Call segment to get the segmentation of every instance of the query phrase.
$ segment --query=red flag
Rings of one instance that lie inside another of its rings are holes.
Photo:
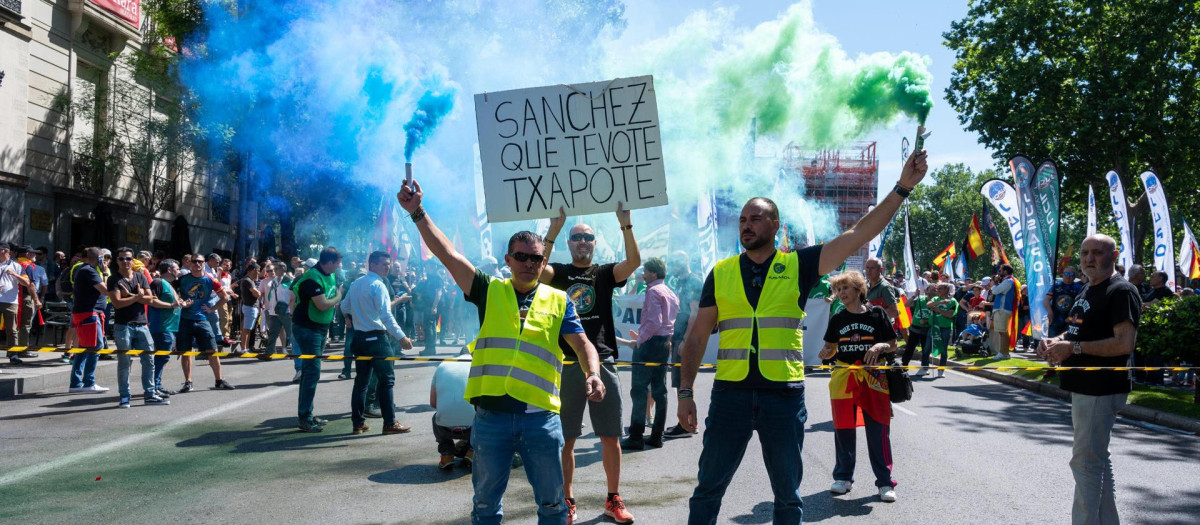
[[[980,228],[977,214],[973,214],[971,221],[968,227],[968,234],[966,246],[969,257],[973,260],[983,255],[985,249],[983,242],[982,232]]]
[[[906,298],[904,294],[901,294],[897,303],[898,319],[901,328],[906,329],[910,327],[912,321],[911,316],[911,312],[907,304]]]
[[[956,242],[952,242],[945,249],[934,258],[933,264],[939,268],[944,267],[946,261],[951,260],[957,255]]]

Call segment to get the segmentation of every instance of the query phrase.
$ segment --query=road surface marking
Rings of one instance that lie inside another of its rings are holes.
[[[918,414],[910,410],[909,410],[898,404],[893,404],[892,407],[897,410],[908,415],[917,416]]]

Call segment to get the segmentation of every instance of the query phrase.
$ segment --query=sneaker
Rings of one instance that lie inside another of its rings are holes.
[[[411,427],[396,422],[391,425],[384,426],[382,432],[383,435],[387,435],[407,433],[411,431]]]
[[[170,404],[170,401],[162,397],[158,396],[151,396],[146,398],[145,399],[144,404],[150,406],[165,406]]]
[[[337,379],[342,380],[351,379],[351,377],[350,373],[343,372],[338,374]]]
[[[65,364],[69,364],[71,363],[71,359],[69,355],[64,355],[58,359],[59,362]]]
[[[577,507],[575,503],[570,499],[565,499],[565,503],[567,508],[567,519],[568,525],[573,525],[577,517]]]
[[[945,375],[945,371],[943,370],[938,370],[936,376],[936,378],[943,378]]]
[[[311,433],[318,433],[322,431],[325,425],[316,421],[311,421],[309,422],[303,422],[298,425],[298,429],[302,432]]]
[[[606,502],[605,515],[613,519],[616,523],[623,524],[633,523],[634,519],[633,515],[629,513],[622,499],[619,495],[615,495]]]
[[[652,437],[645,439],[644,443],[645,447],[652,448],[663,448],[663,439],[660,437],[656,438],[652,436]]]
[[[91,385],[93,386],[83,387],[78,391],[81,393],[101,393],[106,392],[110,389],[108,388],[97,385]]]
[[[472,449],[468,449],[465,453],[462,458],[462,464],[466,467],[470,467],[473,462],[474,454]]]
[[[19,365],[23,364],[23,360],[16,355],[12,355],[8,357],[11,365]]]
[[[440,456],[438,468],[442,470],[448,470],[453,467],[456,458],[452,455],[444,454]]]
[[[118,408],[121,408],[126,409],[130,408],[130,398],[128,397],[122,397],[121,399],[120,397]]]
[[[844,480],[835,480],[830,489],[833,494],[837,494],[839,495],[848,493],[852,487],[852,481]]]
[[[214,389],[223,390],[233,390],[236,388],[225,380],[218,380],[215,384]]]
[[[69,393],[83,393],[84,391],[83,387],[79,386],[81,387],[70,387],[69,389]]]
[[[178,393],[186,393],[192,391],[194,387],[192,381],[185,381]]]
[[[35,358],[39,356],[39,352],[32,350],[27,350],[20,353],[18,357],[25,358]]]
[[[154,394],[162,398],[168,398],[172,395],[176,393],[176,392],[163,389],[160,388],[155,390]]]
[[[352,435],[358,435],[362,434],[366,432],[370,429],[369,425],[364,424],[362,425],[353,427]]]
[[[620,445],[622,450],[627,451],[640,451],[645,449],[645,442],[641,439],[628,438],[620,441]]]
[[[382,414],[380,408],[366,408],[363,413],[364,417],[373,418],[382,418]]]
[[[916,372],[913,376],[914,377],[922,377],[928,374],[928,370],[924,368],[922,368]]]
[[[883,487],[879,487],[879,496],[881,501],[891,503],[896,501],[897,497],[894,488],[889,486],[885,486]]]
[[[302,371],[298,370],[296,370],[294,375],[291,381],[293,383],[299,383],[301,379],[302,375]]]
[[[518,454],[515,454],[511,463],[511,468],[514,469],[519,468],[523,466],[523,461]]]
[[[664,433],[664,439],[690,438],[693,435],[685,429],[680,425],[677,424],[669,429]]]

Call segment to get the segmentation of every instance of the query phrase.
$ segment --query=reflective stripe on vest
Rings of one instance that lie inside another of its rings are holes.
[[[477,339],[468,346],[473,355],[471,368],[464,397],[469,401],[480,396],[510,396],[522,402],[557,413],[560,407],[559,386],[563,364],[563,355],[558,345],[558,338],[568,299],[565,293],[545,285],[538,285],[522,326],[515,290],[510,280],[491,279],[488,286],[484,317]]]
[[[719,332],[717,380],[740,381],[748,377],[751,352],[757,353],[758,368],[764,378],[771,381],[787,382],[803,380],[803,333],[801,329],[805,314],[799,305],[800,297],[800,265],[797,253],[776,252],[764,281],[757,308],[751,308],[745,292],[738,255],[718,262],[713,271],[715,296],[718,310],[718,328]],[[759,348],[751,347],[756,332]]]

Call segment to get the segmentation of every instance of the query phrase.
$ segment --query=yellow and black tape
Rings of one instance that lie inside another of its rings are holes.
[[[132,356],[148,355],[161,356],[216,357],[237,358],[308,359],[335,361],[347,360],[362,361],[380,360],[391,361],[433,362],[452,361],[470,361],[456,356],[442,357],[416,356],[395,356],[383,357],[365,356],[347,357],[341,354],[311,355],[231,351],[225,352],[124,350],[106,349],[91,350],[84,348],[65,349],[53,347],[30,348],[26,347],[10,347],[9,352],[35,351],[41,353],[59,353],[76,354],[92,352],[102,355],[115,355],[126,354]],[[1162,371],[1177,372],[1200,369],[1196,366],[1171,366],[1077,367],[1055,366],[1045,365],[1027,366],[952,365],[948,366],[892,365],[839,365],[813,365],[805,367],[810,370],[829,370],[838,369],[861,370],[887,370],[892,369],[915,370],[957,370],[1038,371]],[[652,367],[680,367],[680,363],[618,361],[610,364],[623,367],[641,366]],[[699,368],[716,368],[716,363],[701,363]],[[575,361],[565,360],[564,365],[574,365]]]

